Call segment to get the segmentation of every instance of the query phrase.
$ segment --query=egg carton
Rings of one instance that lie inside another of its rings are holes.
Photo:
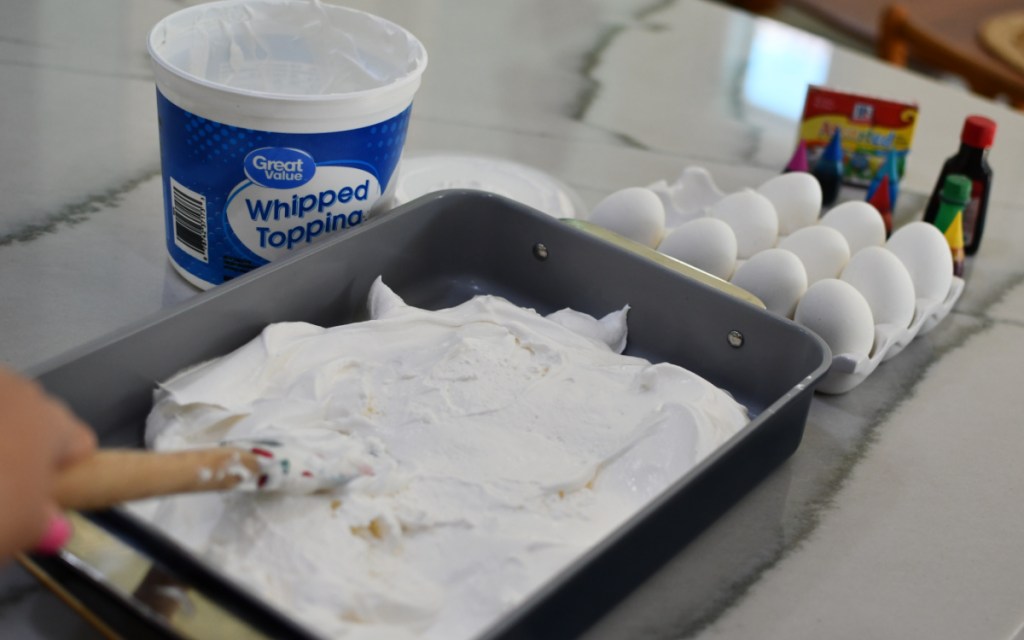
[[[738,285],[758,296],[770,312],[794,320],[822,336],[835,353],[831,370],[816,389],[827,394],[844,394],[862,383],[882,362],[896,356],[916,337],[934,328],[952,309],[965,287],[962,278],[952,276],[952,261],[945,238],[934,226],[921,222],[910,223],[888,242],[882,216],[869,202],[857,201],[842,202],[822,216],[821,188],[811,174],[775,176],[756,188],[727,193],[718,188],[707,169],[689,166],[672,184],[662,180],[645,187],[632,187],[613,193],[595,206],[588,217],[589,221]],[[881,260],[877,246],[898,258]],[[841,280],[844,284],[818,285],[824,280]],[[893,286],[872,286],[880,282]]]
[[[914,318],[909,327],[904,328],[891,324],[875,324],[875,341],[871,353],[866,356],[854,354],[833,354],[831,367],[816,388],[819,392],[830,394],[843,394],[853,389],[863,382],[879,365],[901,353],[915,338],[932,330],[949,314],[964,290],[965,282],[962,278],[954,276],[948,293],[944,299],[934,299],[918,298],[916,302]]]

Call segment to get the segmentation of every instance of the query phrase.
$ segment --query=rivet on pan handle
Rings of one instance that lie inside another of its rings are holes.
[[[761,300],[749,292],[720,278],[679,260],[661,253],[647,246],[634,241],[614,232],[589,222],[576,219],[561,219],[565,224],[586,232],[618,246],[631,251],[694,280],[704,283],[726,294],[754,305],[762,309],[767,308]]]

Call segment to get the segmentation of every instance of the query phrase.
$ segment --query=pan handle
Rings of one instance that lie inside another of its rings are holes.
[[[600,238],[622,248],[633,252],[687,277],[712,287],[726,294],[751,304],[762,309],[766,308],[765,304],[758,298],[751,293],[727,281],[679,260],[661,253],[647,246],[627,238],[619,234],[584,220],[567,218],[562,220],[565,224]]]

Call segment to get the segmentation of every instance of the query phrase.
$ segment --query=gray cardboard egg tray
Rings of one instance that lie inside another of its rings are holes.
[[[723,388],[748,407],[753,419],[745,428],[630,519],[486,631],[485,638],[562,638],[578,635],[693,540],[796,450],[802,437],[815,383],[827,372],[831,359],[827,346],[813,333],[763,310],[749,294],[668,258],[640,254],[616,239],[572,221],[561,221],[497,195],[474,191],[447,191],[428,195],[368,221],[359,228],[204,293],[175,308],[64,355],[30,372],[96,429],[102,446],[140,446],[155,384],[187,366],[231,351],[253,338],[269,323],[295,320],[330,326],[365,319],[366,293],[378,275],[411,305],[432,309],[448,307],[481,293],[496,294],[545,314],[567,306],[599,317],[629,304],[627,354],[683,365]],[[95,625],[131,637],[316,637],[297,620],[271,607],[140,520],[119,509],[76,515],[76,537],[58,557],[23,557],[23,564]],[[111,557],[132,559],[148,569],[141,583],[110,569]],[[194,606],[166,606],[168,588]]]

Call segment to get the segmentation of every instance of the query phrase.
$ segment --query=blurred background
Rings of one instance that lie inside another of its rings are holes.
[[[908,67],[1017,108],[1024,106],[1024,4],[1019,0],[905,0],[895,3],[890,0],[727,0],[727,4],[781,21],[828,38],[847,47],[877,56],[895,65]]]

